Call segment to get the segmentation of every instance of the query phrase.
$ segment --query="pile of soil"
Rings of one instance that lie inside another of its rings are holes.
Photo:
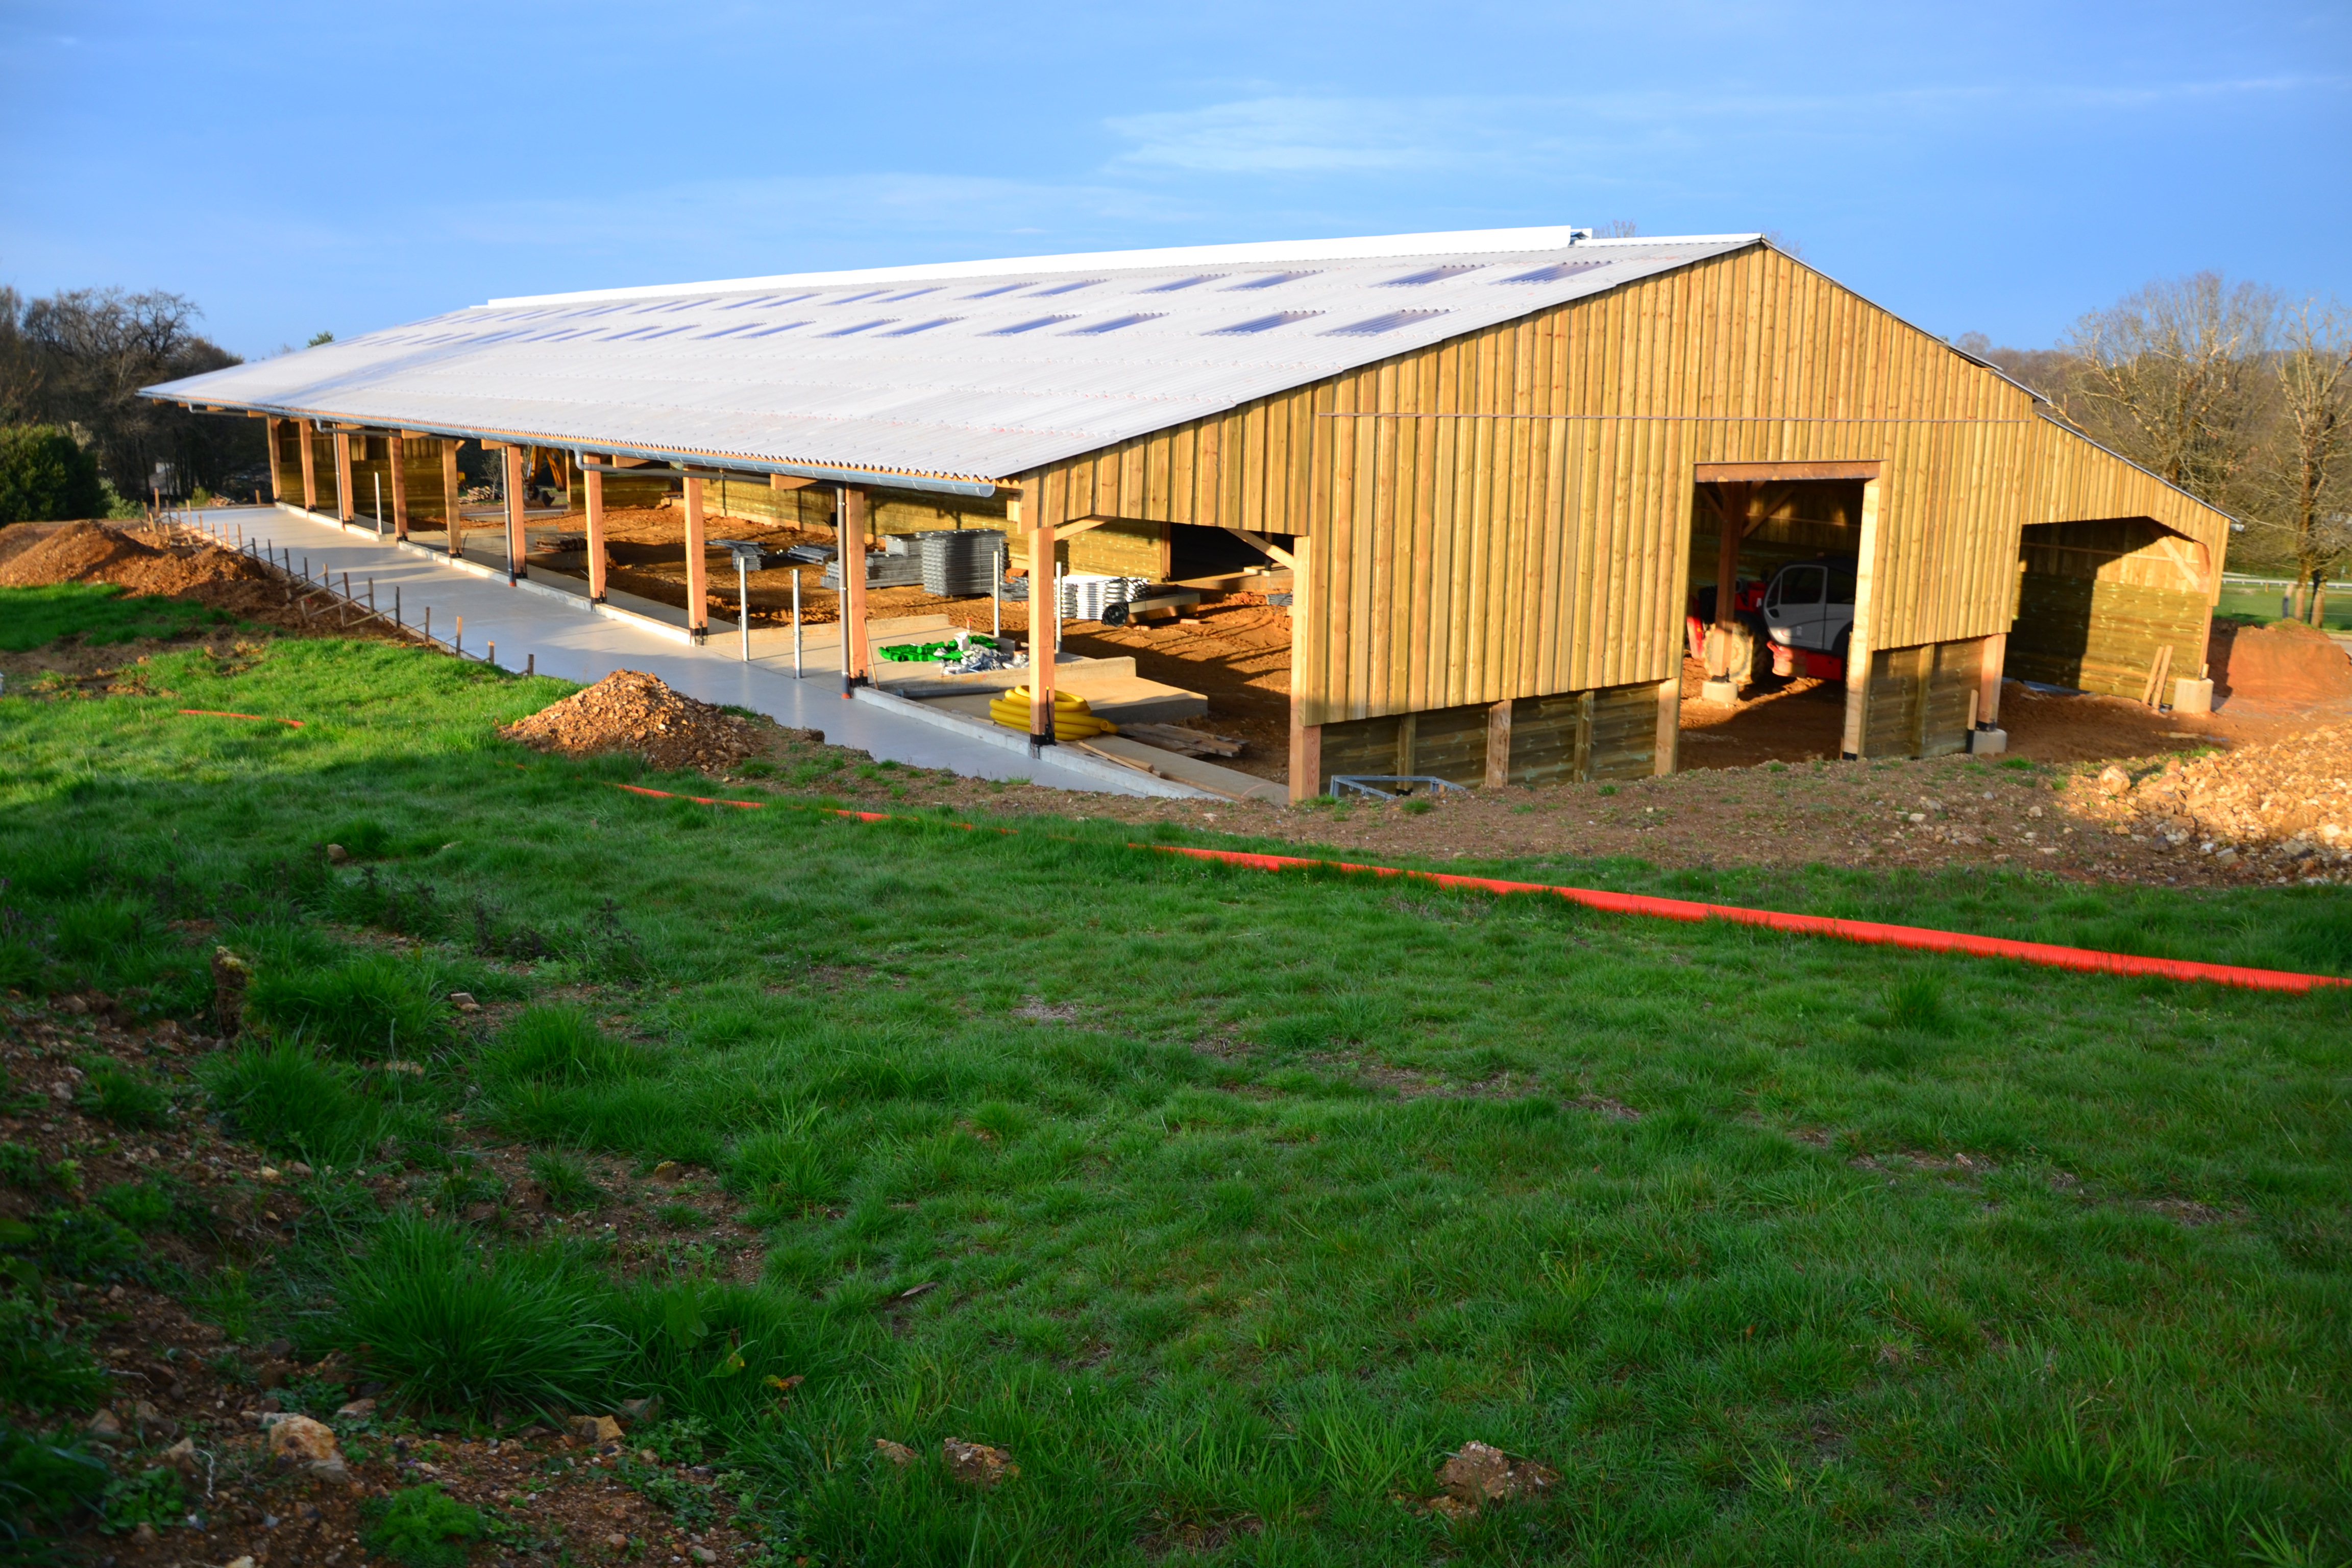
[[[2217,693],[2232,705],[2249,703],[2271,710],[2304,711],[2331,708],[2352,711],[2352,662],[2341,646],[2317,629],[2297,622],[2281,622],[2264,626],[2240,626],[2225,639],[2217,624],[2211,650]]]
[[[2249,746],[2182,763],[2177,758],[2137,777],[2119,765],[2105,771],[2097,781],[2080,788],[2079,814],[2106,823],[2111,833],[2164,839],[2178,848],[2195,843],[2198,852],[2226,863],[2241,861],[2275,875],[2336,876],[2352,862],[2352,724],[2318,728],[2287,741]]]
[[[761,726],[725,712],[722,709],[682,695],[651,674],[624,669],[498,731],[502,737],[541,750],[575,757],[610,752],[637,752],[655,768],[723,771],[768,748]]]
[[[285,587],[259,563],[205,540],[153,536],[145,540],[127,529],[95,521],[75,521],[55,526],[17,525],[0,531],[0,587],[26,587],[73,582],[117,584],[136,595],[190,600],[254,619],[277,622],[288,621]]]

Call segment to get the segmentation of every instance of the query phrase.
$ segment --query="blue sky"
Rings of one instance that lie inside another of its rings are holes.
[[[2080,315],[2153,279],[2210,268],[2300,293],[2352,293],[2352,5],[2334,4],[1848,4],[1336,5],[1223,0],[1085,6],[570,3],[297,6],[149,0],[0,0],[0,279],[31,293],[107,283],[188,293],[223,344],[253,356],[328,328],[343,336],[501,294],[817,268],[1113,247],[1624,219],[1646,233],[1773,231],[1822,269],[1934,331],[2046,345]]]

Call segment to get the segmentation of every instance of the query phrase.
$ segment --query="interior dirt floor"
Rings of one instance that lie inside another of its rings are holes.
[[[1134,657],[1139,677],[1199,693],[1208,700],[1210,712],[1183,725],[1244,742],[1241,755],[1216,759],[1221,765],[1277,782],[1287,778],[1289,621],[1286,608],[1267,605],[1262,594],[1239,592],[1212,596],[1183,617],[1115,627],[1090,621],[1065,624],[1063,653],[1087,658]],[[682,609],[687,604],[682,515],[673,508],[613,510],[606,517],[609,587]],[[1026,644],[1030,628],[1027,601],[1006,601],[999,612],[989,596],[945,597],[910,586],[868,589],[869,618],[943,615],[953,626],[987,634],[994,626]],[[754,626],[789,625],[792,575],[802,577],[802,619],[807,625],[832,624],[839,619],[839,594],[818,585],[824,567],[810,564],[750,573],[748,582]],[[834,544],[831,529],[803,529],[714,515],[708,520],[709,536],[752,539],[773,552],[799,543]],[[714,558],[706,584],[712,613],[732,617],[737,595],[735,572]],[[566,569],[567,574],[584,578],[584,568]]]

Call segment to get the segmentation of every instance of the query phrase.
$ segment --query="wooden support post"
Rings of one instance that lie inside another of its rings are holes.
[[[284,489],[280,470],[281,457],[279,430],[283,421],[274,416],[264,419],[269,460],[268,467],[270,483],[269,497],[273,503],[284,500]]]
[[[1716,577],[1716,609],[1712,630],[1706,645],[1707,672],[1715,680],[1729,682],[1734,695],[1745,681],[1753,655],[1738,614],[1737,575],[1739,546],[1744,535],[1754,487],[1747,481],[1726,481],[1717,486],[1721,519]]]
[[[702,642],[708,631],[708,616],[703,505],[703,480],[689,476],[683,482],[686,520],[685,548],[688,628],[696,643]]]
[[[1310,618],[1319,600],[1313,579],[1313,538],[1301,534],[1294,546],[1293,598],[1289,617],[1291,629],[1289,695],[1290,722],[1288,797],[1295,804],[1321,794],[1321,726],[1303,723],[1308,701],[1320,699],[1322,689],[1309,664],[1308,631],[1318,624]]]
[[[524,448],[509,444],[504,450],[507,531],[508,574],[510,583],[524,574],[525,532],[525,485],[527,478]]]
[[[352,438],[349,432],[336,431],[332,437],[338,491],[338,519],[346,523],[354,518]]]
[[[1410,712],[1399,716],[1393,770],[1398,776],[1414,776],[1417,771],[1417,713]]]
[[[399,433],[394,433],[386,437],[392,484],[394,534],[396,541],[405,542],[408,537],[408,521],[404,439]]]
[[[1029,533],[1029,659],[1032,707],[1030,742],[1033,757],[1044,747],[1056,743],[1054,719],[1055,686],[1055,650],[1059,639],[1059,602],[1055,571],[1055,531],[1045,506],[1042,481],[1024,485],[1013,503],[1015,513]]]
[[[1999,728],[2000,691],[2004,670],[2007,633],[1987,637],[1980,644],[1979,681],[1976,700],[1976,726],[1987,729]]]
[[[871,649],[866,605],[866,572],[865,541],[868,519],[868,494],[861,486],[842,486],[837,492],[836,557],[841,569],[841,651],[845,698],[849,697],[855,686],[869,683]]]
[[[600,468],[584,468],[585,500],[590,597],[593,604],[605,601],[604,514],[604,505],[603,475]]]
[[[457,462],[458,441],[445,438],[441,443],[442,476],[447,553],[453,560],[462,557],[462,530],[461,478]]]
[[[1675,773],[1678,767],[1679,720],[1681,695],[1681,680],[1678,675],[1661,682],[1658,690],[1658,707],[1653,765],[1654,775],[1664,776]],[[1589,769],[1591,710],[1588,707],[1584,722],[1584,742]]]
[[[302,484],[303,506],[305,510],[315,510],[317,507],[316,465],[313,446],[314,428],[310,421],[297,420]]]
[[[1512,700],[1506,699],[1490,706],[1487,730],[1484,784],[1490,788],[1500,788],[1508,784],[1511,736]]]
[[[1875,479],[1864,481],[1857,554],[1854,617],[1849,637],[1846,668],[1846,698],[1841,754],[1849,759],[1861,757],[1866,742],[1867,699],[1874,657],[1875,600],[1874,577],[1885,482]]]

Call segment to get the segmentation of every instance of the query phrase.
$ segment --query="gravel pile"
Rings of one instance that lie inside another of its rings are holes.
[[[611,752],[638,752],[656,769],[722,772],[767,748],[760,728],[717,707],[679,694],[653,675],[624,669],[499,731],[501,737],[541,750],[575,756]]]
[[[2318,728],[2295,738],[2167,764],[2137,779],[2120,765],[2101,773],[2086,812],[2105,819],[2111,833],[2164,838],[2178,849],[2192,848],[2227,864],[2242,861],[2279,877],[2339,880],[2352,865],[2352,724]]]

